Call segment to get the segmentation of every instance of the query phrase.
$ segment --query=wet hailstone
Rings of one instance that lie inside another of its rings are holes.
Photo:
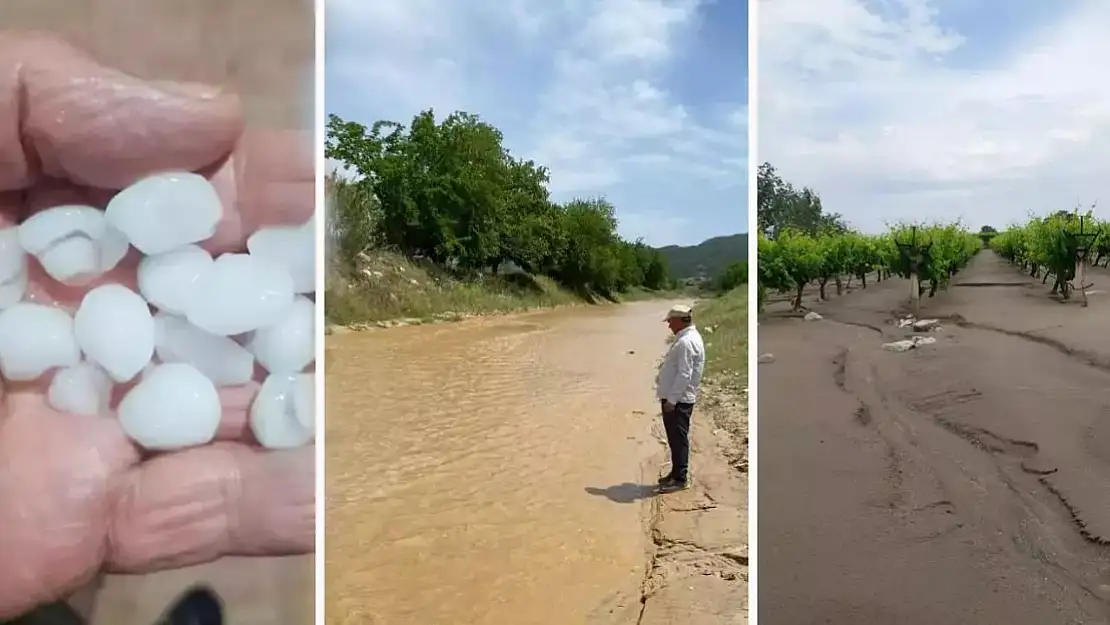
[[[254,331],[248,343],[249,349],[268,372],[289,374],[302,372],[314,359],[315,345],[314,337],[315,319],[315,307],[312,301],[302,296],[298,296],[287,310],[285,315],[274,323]]]
[[[165,253],[188,244],[200,242],[212,237],[222,216],[222,203],[213,186],[199,174],[181,172],[169,172],[150,176],[139,181],[115,195],[109,202],[104,212],[107,222],[125,235],[131,244],[144,254],[151,255]]]
[[[63,205],[39,211],[24,221],[18,228],[19,242],[24,250],[37,258],[44,269],[53,279],[68,285],[82,285],[116,267],[126,254],[129,245],[122,233],[107,224],[103,212],[93,206],[75,205]]]
[[[262,259],[285,268],[293,279],[294,292],[300,294],[313,293],[315,288],[315,236],[314,221],[310,220],[301,226],[286,226],[262,228],[250,236],[247,242],[248,250],[251,256]]]
[[[74,333],[74,319],[64,310],[36,303],[19,302],[0,312],[0,373],[9,381],[26,381],[35,380],[51,369],[78,365],[82,356]]]
[[[266,448],[290,448],[310,443],[314,436],[314,378],[313,372],[315,303],[303,294],[314,293],[315,257],[314,220],[301,225],[264,228],[250,237],[247,253],[212,256],[198,245],[214,235],[223,210],[215,189],[201,176],[183,172],[168,172],[147,177],[117,194],[103,212],[92,206],[64,205],[41,210],[18,227],[0,228],[0,374],[11,381],[49,380],[45,398],[54,409],[76,415],[112,415],[110,400],[114,384],[134,384],[114,410],[126,435],[148,450],[172,450],[208,443],[215,437],[222,413],[218,388],[248,384],[254,377],[256,361],[269,372],[251,406],[249,419],[257,440]],[[52,280],[74,286],[102,283],[87,292],[74,311],[41,302],[42,290],[28,294],[28,256],[34,256]],[[139,262],[137,290],[104,279],[123,259],[132,246],[144,255]]]
[[[178,315],[183,315],[197,281],[201,274],[212,266],[213,260],[208,252],[195,245],[187,245],[162,254],[144,257],[140,262],[138,270],[138,285],[140,292],[147,301],[162,311]]]
[[[102,369],[93,363],[86,361],[71,367],[62,368],[55,373],[48,390],[48,401],[55,409],[72,414],[94,416],[107,414],[108,410],[112,381]]]
[[[254,357],[247,349],[227,336],[213,334],[191,324],[183,318],[159,312],[155,317],[156,355],[161,362],[184,362],[190,364],[216,384],[222,386],[245,384],[251,380],[254,372]]]
[[[4,309],[17,303],[24,297],[28,281],[26,254],[19,241],[19,229],[15,227],[0,229],[0,310]]]
[[[248,254],[223,254],[199,276],[194,287],[198,295],[190,298],[185,310],[185,316],[193,324],[211,333],[230,336],[244,333],[277,323],[286,315],[294,300],[294,289],[292,277],[283,267]]]
[[[191,365],[184,363],[169,363],[155,366],[123,399],[118,408],[120,424],[127,435],[144,448],[150,450],[171,450],[205,444],[213,440],[218,429],[222,411],[218,392],[212,381]]]
[[[250,426],[257,441],[266,448],[279,449],[298,447],[310,442],[314,435],[314,374],[270,374],[263,383],[250,411]]]
[[[95,288],[86,294],[74,318],[74,330],[77,342],[86,356],[105,370],[113,380],[120,383],[132,380],[150,362],[154,352],[155,333],[153,320],[147,302],[134,292],[119,284],[109,284]]]

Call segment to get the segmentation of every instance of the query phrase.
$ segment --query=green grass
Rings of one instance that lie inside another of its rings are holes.
[[[362,255],[356,268],[330,271],[325,292],[325,314],[329,324],[347,326],[383,324],[402,320],[407,324],[457,319],[480,315],[497,314],[588,303],[602,303],[602,299],[572,292],[564,288],[548,277],[523,275],[490,276],[474,281],[460,281],[434,265],[417,263],[398,254],[379,251]],[[619,297],[623,301],[676,296],[680,292],[656,292],[639,289]]]
[[[700,301],[695,309],[695,318],[706,342],[707,360],[706,366],[708,375],[713,379],[726,383],[731,387],[735,384],[746,389],[748,373],[748,294],[747,284],[718,297]]]
[[[704,404],[716,427],[726,433],[721,436],[721,450],[730,466],[741,472],[748,471],[748,425],[745,417],[747,413],[748,361],[748,303],[747,284],[715,298],[699,302],[695,309],[695,318],[702,332],[706,346],[707,356]]]

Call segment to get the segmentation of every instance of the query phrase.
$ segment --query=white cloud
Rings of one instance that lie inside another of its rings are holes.
[[[1102,75],[1100,64],[1110,56],[1110,3],[1095,0],[1059,2],[1055,16],[1022,33],[996,32],[988,22],[944,28],[939,25],[954,5],[920,0],[902,0],[880,6],[899,10],[880,12],[878,3],[861,0],[760,0],[758,7],[759,45],[759,161],[771,161],[789,181],[817,188],[829,210],[841,212],[858,227],[877,231],[885,222],[908,218],[962,218],[972,226],[1023,220],[1030,210],[1042,213],[1104,198],[1110,171],[1110,84]],[[1022,2],[1012,2],[1004,8],[1021,10]],[[972,48],[983,58],[968,59]]]
[[[562,200],[574,195],[608,195],[615,200],[624,235],[659,243],[693,243],[713,235],[741,230],[747,216],[737,211],[732,225],[725,219],[683,227],[666,214],[679,210],[663,203],[685,187],[707,195],[706,203],[721,205],[719,196],[745,194],[736,187],[746,182],[746,126],[736,121],[743,103],[733,102],[710,115],[695,109],[666,87],[666,75],[695,42],[704,0],[469,0],[329,0],[327,5],[328,53],[328,111],[365,123],[384,117],[405,121],[418,111],[433,106],[440,115],[458,109],[478,113],[505,132],[506,145],[516,154],[550,167],[552,191]],[[740,70],[732,79],[744,80]]]

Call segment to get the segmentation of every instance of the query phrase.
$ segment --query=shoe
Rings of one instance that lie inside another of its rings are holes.
[[[684,490],[689,487],[689,480],[681,480],[671,477],[665,481],[660,482],[660,490],[667,492],[671,492]]]
[[[658,484],[663,485],[663,484],[673,480],[674,479],[672,474],[668,474],[658,479]]]

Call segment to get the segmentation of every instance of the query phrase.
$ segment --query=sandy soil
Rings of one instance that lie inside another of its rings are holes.
[[[991,252],[979,254],[950,290],[924,302],[921,317],[942,320],[937,342],[902,354],[883,351],[879,345],[908,335],[893,324],[908,290],[906,281],[894,279],[810,307],[826,317],[811,323],[773,313],[760,320],[759,349],[776,359],[760,366],[760,622],[769,624],[1104,623],[1110,615],[1110,421],[1105,412],[1110,403],[1110,297],[1093,292],[1088,309],[1047,298],[1049,287],[1025,276]],[[1093,290],[1110,286],[1110,274],[1095,269]]]

